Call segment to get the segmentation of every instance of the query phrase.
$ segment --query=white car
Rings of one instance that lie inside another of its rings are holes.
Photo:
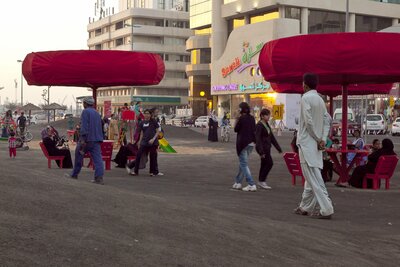
[[[392,129],[391,132],[393,136],[395,135],[399,135],[400,133],[400,117],[399,117],[395,119],[392,125]]]
[[[386,133],[388,128],[385,116],[382,114],[367,114],[366,118],[366,122],[364,125],[364,130],[368,133],[384,134]]]
[[[202,116],[198,117],[195,121],[195,127],[208,127],[209,119],[209,117],[207,116]]]

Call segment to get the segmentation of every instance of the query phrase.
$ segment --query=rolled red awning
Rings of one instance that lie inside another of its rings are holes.
[[[163,78],[165,71],[165,67],[163,61],[159,55],[150,53],[125,51],[103,50],[65,50],[63,51],[56,51],[34,52],[27,55],[23,62],[22,69],[23,74],[29,85],[48,86],[64,86],[87,87],[96,88],[110,86],[141,86],[158,84]]]

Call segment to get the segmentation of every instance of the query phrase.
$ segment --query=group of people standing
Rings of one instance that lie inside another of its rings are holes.
[[[300,202],[294,213],[300,215],[308,215],[320,219],[331,219],[334,213],[334,209],[323,178],[324,161],[323,152],[326,148],[331,127],[331,117],[327,111],[325,103],[316,90],[318,83],[318,76],[313,73],[306,73],[303,77],[303,85],[304,93],[301,99],[301,106],[299,127],[293,147],[299,155],[301,168],[305,179],[303,194]],[[261,119],[256,126],[254,117],[250,113],[250,106],[244,102],[239,105],[240,113],[234,130],[237,134],[236,148],[239,159],[239,170],[232,188],[255,192],[257,187],[252,177],[248,164],[249,155],[255,147],[261,159],[258,187],[265,189],[272,189],[266,183],[266,178],[272,167],[271,149],[272,145],[281,153],[282,151],[269,125],[270,113],[269,109],[263,109],[260,114]],[[355,168],[349,181],[350,186],[361,187],[363,178],[366,173],[374,173],[379,157],[385,155],[396,155],[392,141],[387,138],[382,141],[382,148],[378,139],[374,140],[371,153],[367,158],[367,162]],[[359,131],[355,131],[354,149],[364,149],[364,142]],[[348,154],[348,161],[352,162],[356,155]],[[245,177],[248,185],[242,188],[243,177]]]

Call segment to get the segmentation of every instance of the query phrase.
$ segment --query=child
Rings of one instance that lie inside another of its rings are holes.
[[[11,159],[12,155],[15,159],[16,155],[16,141],[15,134],[12,130],[12,132],[10,132],[10,136],[8,140],[9,146],[9,153]]]

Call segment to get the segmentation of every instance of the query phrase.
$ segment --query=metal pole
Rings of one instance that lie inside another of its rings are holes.
[[[23,81],[22,66],[21,69],[21,106],[23,106]]]
[[[349,0],[346,0],[346,10],[345,25],[345,32],[349,32]]]
[[[134,34],[133,30],[134,26],[133,23],[133,19],[132,17],[131,26],[131,50],[132,52],[134,48],[133,43],[133,34]]]

